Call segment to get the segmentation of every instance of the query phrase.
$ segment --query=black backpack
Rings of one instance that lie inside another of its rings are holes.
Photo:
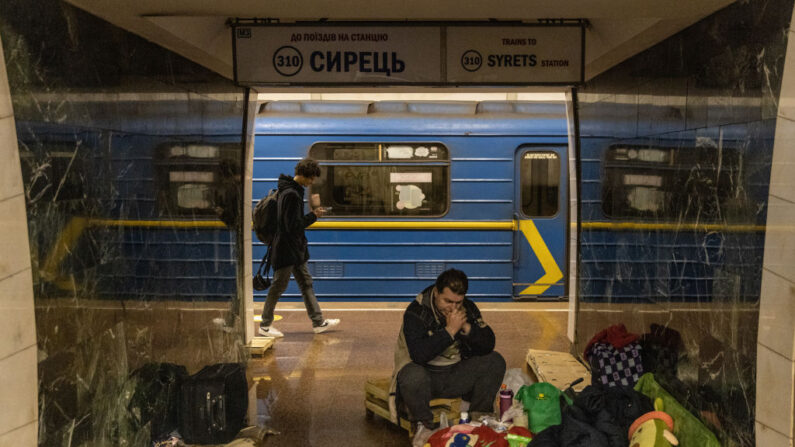
[[[276,234],[278,221],[278,189],[271,189],[268,194],[257,203],[252,213],[253,229],[258,239],[267,246],[266,252],[253,279],[253,288],[259,291],[268,289],[272,283],[269,277],[269,272],[271,263],[270,254],[270,247]]]
[[[267,245],[271,244],[276,233],[278,220],[278,193],[277,189],[271,189],[268,194],[257,203],[252,213],[253,229],[258,239],[262,242]]]
[[[134,391],[128,404],[128,409],[133,416],[134,426],[141,428],[148,424],[150,425],[151,440],[155,442],[169,437],[171,432],[179,428],[179,399],[180,389],[183,383],[188,377],[187,369],[183,366],[169,363],[148,363],[137,369],[130,374],[130,379],[135,384]]]

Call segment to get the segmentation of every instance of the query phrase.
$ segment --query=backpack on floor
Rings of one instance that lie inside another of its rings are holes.
[[[258,239],[266,245],[271,245],[277,229],[278,215],[278,189],[271,189],[267,195],[258,201],[252,213],[253,229]]]
[[[185,366],[168,363],[148,363],[137,369],[130,374],[130,380],[134,381],[134,392],[128,405],[136,426],[141,427],[150,424],[151,441],[162,439],[178,428],[179,395],[182,384],[189,377]]]

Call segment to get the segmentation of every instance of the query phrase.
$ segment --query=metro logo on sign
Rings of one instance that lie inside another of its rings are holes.
[[[303,66],[303,57],[299,50],[291,46],[284,46],[274,51],[273,62],[274,69],[283,76],[292,76],[298,73]]]
[[[472,72],[477,71],[482,65],[482,55],[478,52],[474,50],[468,50],[461,56],[461,64],[463,68],[467,71]]]

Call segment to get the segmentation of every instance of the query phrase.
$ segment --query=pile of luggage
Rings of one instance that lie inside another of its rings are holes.
[[[682,341],[678,332],[653,324],[649,333],[641,335],[629,333],[623,325],[619,324],[599,332],[590,340],[583,354],[591,369],[591,384],[575,395],[570,388],[563,391],[548,383],[543,382],[521,387],[515,398],[523,405],[533,437],[531,447],[663,447],[677,445],[684,447],[720,447],[720,442],[704,424],[659,384],[652,371],[675,375]]]

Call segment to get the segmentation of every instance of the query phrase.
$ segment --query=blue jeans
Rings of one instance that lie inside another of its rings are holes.
[[[291,274],[294,276],[303,298],[307,313],[314,327],[320,326],[324,320],[318,303],[313,290],[313,280],[309,271],[306,263],[298,265],[286,266],[273,272],[273,276],[272,283],[269,289],[262,314],[262,320],[260,324],[263,327],[270,327],[273,322],[274,316],[274,309],[281,295],[287,288]]]

